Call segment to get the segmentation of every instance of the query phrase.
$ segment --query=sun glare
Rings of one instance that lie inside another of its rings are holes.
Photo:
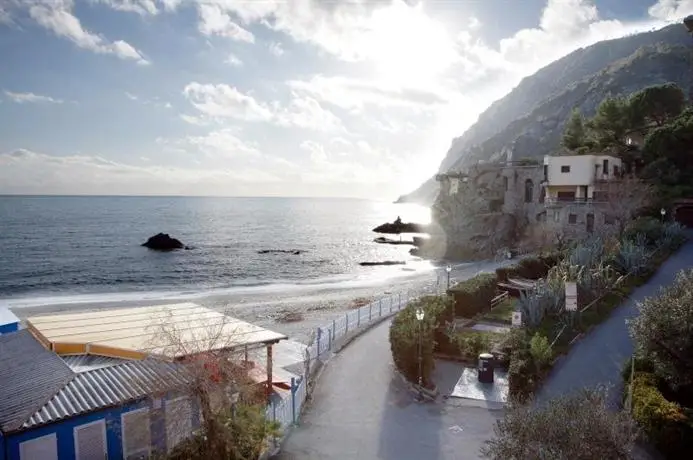
[[[444,25],[428,17],[424,12],[421,4],[415,7],[410,7],[401,2],[395,2],[391,6],[376,11],[372,17],[372,27],[369,39],[370,52],[378,77],[384,81],[396,84],[421,84],[429,82],[449,68],[456,59],[454,42],[447,32]]]

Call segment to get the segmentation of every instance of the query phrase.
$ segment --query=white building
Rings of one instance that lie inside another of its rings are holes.
[[[547,204],[557,202],[575,203],[592,201],[596,202],[605,201],[606,197],[600,197],[600,184],[620,176],[622,172],[622,163],[620,159],[612,156],[604,155],[575,155],[571,156],[544,156],[544,175],[545,199]]]

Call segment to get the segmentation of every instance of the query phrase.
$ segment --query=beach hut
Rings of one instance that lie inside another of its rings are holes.
[[[167,452],[199,426],[199,408],[185,389],[188,382],[182,360],[189,358],[182,350],[191,350],[211,324],[219,325],[216,343],[206,345],[213,350],[266,347],[268,366],[266,381],[268,388],[272,387],[272,346],[286,336],[227,316],[194,303],[163,306],[119,309],[28,318],[27,328],[0,336],[0,460],[77,460],[146,458],[156,452]],[[156,339],[159,323],[175,328],[182,346],[174,347]]]

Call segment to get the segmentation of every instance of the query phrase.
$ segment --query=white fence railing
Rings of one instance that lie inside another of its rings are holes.
[[[292,378],[290,394],[278,402],[274,402],[267,407],[266,414],[268,420],[279,422],[285,433],[289,426],[297,423],[300,414],[307,396],[307,381],[319,359],[332,352],[339,340],[400,311],[412,300],[425,295],[440,294],[445,291],[446,284],[440,282],[422,290],[417,290],[416,295],[409,291],[386,296],[375,301],[337,316],[331,323],[316,329],[315,340],[307,346],[304,355],[307,362],[306,368],[309,375],[298,378]]]

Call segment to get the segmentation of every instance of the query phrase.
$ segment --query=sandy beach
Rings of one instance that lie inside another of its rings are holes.
[[[193,301],[205,306],[225,311],[229,315],[287,334],[290,338],[306,343],[314,328],[326,325],[334,319],[363,303],[400,295],[420,296],[427,293],[444,292],[447,284],[447,275],[444,268],[436,268],[428,271],[412,273],[349,287],[336,287],[330,283],[323,287],[309,286],[305,287],[295,286],[288,292],[263,290],[216,293],[197,295]],[[21,301],[7,303],[21,319],[36,315],[126,307],[176,303],[192,300],[184,295],[179,297],[152,298],[129,301],[71,302],[24,306]],[[484,261],[452,265],[451,284],[473,276],[480,272],[491,271],[507,262]]]

